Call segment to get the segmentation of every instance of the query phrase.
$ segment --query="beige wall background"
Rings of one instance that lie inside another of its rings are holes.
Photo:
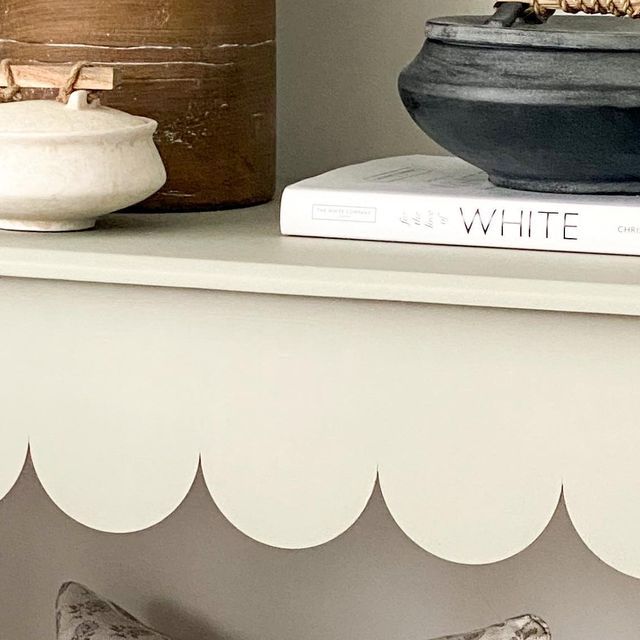
[[[279,167],[281,176],[288,181],[318,173],[341,165],[389,155],[442,152],[412,123],[399,98],[396,86],[399,72],[418,52],[424,40],[424,23],[429,16],[488,12],[493,4],[492,0],[278,0],[279,45]]]
[[[563,506],[543,536],[520,556],[486,568],[447,564],[413,545],[396,526],[377,492],[360,521],[342,537],[320,548],[303,551],[284,551],[265,547],[241,535],[218,512],[200,478],[182,507],[166,521],[146,532],[117,536],[91,531],[70,520],[51,503],[28,465],[18,485],[0,504],[0,640],[40,640],[54,637],[53,603],[57,589],[64,580],[77,579],[117,601],[153,625],[180,640],[418,640],[481,626],[531,610],[549,619],[558,640],[637,640],[640,633],[640,582],[609,569],[588,551],[574,532]],[[436,150],[409,121],[396,95],[395,84],[399,69],[419,50],[425,16],[486,9],[492,1],[344,0],[280,0],[280,168],[284,177],[301,177],[343,164],[379,156]]]

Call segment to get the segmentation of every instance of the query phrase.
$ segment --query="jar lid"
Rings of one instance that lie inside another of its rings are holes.
[[[543,24],[532,24],[519,19],[511,26],[502,26],[490,24],[491,16],[462,16],[431,19],[427,24],[427,39],[462,45],[473,44],[496,47],[543,48],[583,50],[597,50],[640,51],[640,20],[610,16],[578,16],[554,15]]]
[[[148,128],[158,126],[155,122],[147,118],[136,116],[114,109],[101,106],[98,101],[88,102],[88,92],[82,90],[72,93],[66,105],[52,100],[32,100],[0,104],[0,134],[51,135],[96,135],[131,131],[142,128]]]

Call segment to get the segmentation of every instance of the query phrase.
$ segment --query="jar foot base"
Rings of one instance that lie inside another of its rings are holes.
[[[622,181],[561,181],[542,179],[517,178],[498,175],[490,175],[489,180],[497,186],[511,189],[544,193],[578,194],[597,195],[613,195],[617,194],[640,195],[640,181],[636,180]]]
[[[53,220],[47,220],[0,218],[0,230],[37,232],[66,232],[92,229],[96,224],[96,218],[87,219]]]

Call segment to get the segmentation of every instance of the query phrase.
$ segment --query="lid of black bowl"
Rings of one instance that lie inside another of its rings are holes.
[[[596,50],[640,51],[640,20],[610,16],[585,16],[554,15],[542,24],[530,23],[520,18],[510,26],[501,26],[492,21],[492,16],[464,16],[436,18],[427,22],[427,38],[431,40],[463,45],[479,45],[497,47],[542,48]]]

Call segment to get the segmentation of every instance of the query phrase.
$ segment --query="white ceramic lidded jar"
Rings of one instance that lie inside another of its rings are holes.
[[[48,100],[37,100],[0,104],[0,229],[31,231],[68,231],[92,228],[98,217],[136,204],[156,192],[166,182],[167,174],[153,139],[157,126],[156,121],[101,106],[99,101],[89,102],[87,91],[80,90],[71,94],[67,104]]]

